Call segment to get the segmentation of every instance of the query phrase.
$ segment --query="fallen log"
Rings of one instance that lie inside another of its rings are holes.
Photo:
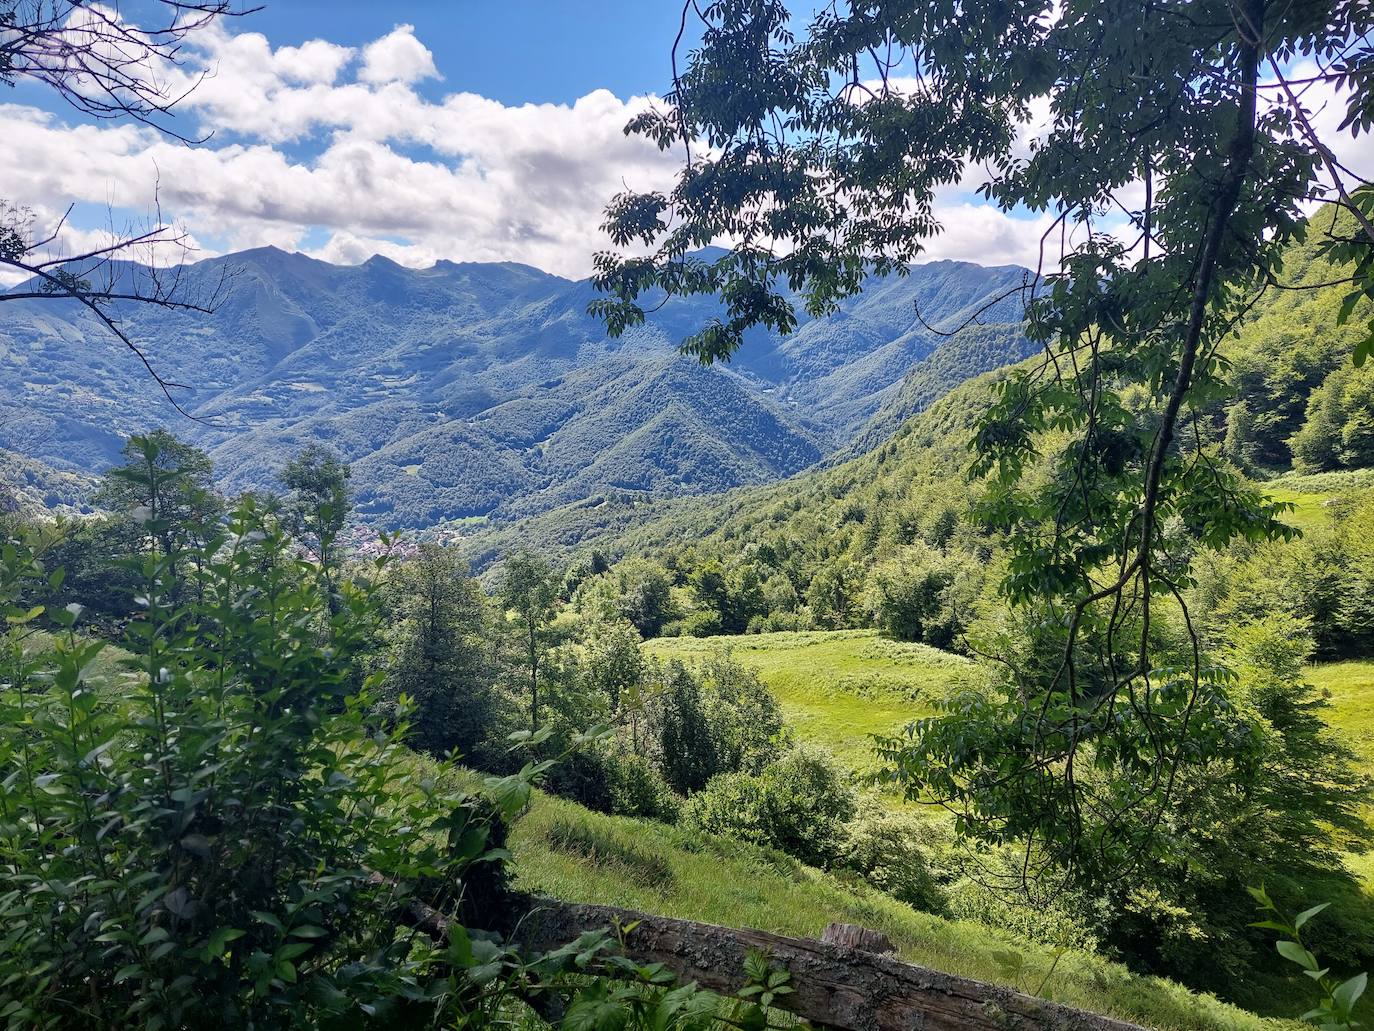
[[[553,899],[529,898],[529,909],[519,924],[516,939],[532,951],[546,951],[564,945],[585,931],[635,924],[624,937],[626,954],[640,963],[659,962],[683,979],[727,995],[744,985],[744,961],[749,950],[767,951],[774,965],[789,970],[794,993],[776,1003],[812,1023],[848,1031],[1143,1031],[1139,1026],[1073,1009],[1007,988],[958,977],[852,946],[655,916],[609,906],[569,903]]]
[[[553,951],[586,932],[621,927],[625,954],[641,964],[661,963],[685,982],[692,981],[724,995],[733,995],[744,983],[744,960],[751,950],[767,952],[773,965],[789,971],[793,992],[774,1003],[815,1025],[847,1031],[1143,1031],[1139,1025],[1089,1013],[1000,986],[951,975],[896,959],[884,934],[851,925],[832,924],[821,941],[651,915],[610,906],[572,903],[543,897],[513,895],[514,939],[531,952]],[[447,916],[415,898],[404,904],[401,920],[439,941],[447,938]],[[558,1019],[550,998],[528,1000],[549,1021]],[[375,883],[386,882],[374,873]]]

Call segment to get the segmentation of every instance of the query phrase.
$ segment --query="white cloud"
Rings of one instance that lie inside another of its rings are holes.
[[[415,37],[413,25],[401,24],[387,35],[367,45],[363,52],[363,66],[359,76],[363,81],[377,84],[393,82],[411,83],[426,78],[439,76],[431,52]]]
[[[274,51],[274,64],[284,77],[295,82],[327,85],[333,83],[343,68],[353,58],[353,49],[317,39],[306,42],[299,47],[284,47]]]
[[[414,84],[438,76],[432,55],[407,24],[357,50],[320,39],[277,49],[261,34],[207,30],[185,68],[161,69],[176,92],[208,73],[182,105],[191,131],[213,134],[206,144],[190,148],[133,123],[72,124],[33,108],[0,104],[0,180],[5,198],[30,205],[51,225],[71,201],[143,214],[160,202],[164,213],[183,222],[208,247],[227,250],[270,244],[290,249],[305,246],[328,261],[357,262],[378,252],[410,266],[439,260],[514,260],[573,277],[588,274],[593,253],[609,244],[599,230],[606,202],[621,189],[667,189],[682,157],[622,132],[625,124],[651,98],[620,98],[602,89],[567,104],[508,105],[468,92],[429,99]],[[971,192],[986,176],[973,167],[937,197],[937,214],[946,230],[927,245],[926,257],[1036,266],[1049,217],[1014,217],[973,199]],[[1306,96],[1320,130],[1345,161],[1369,166],[1370,140],[1333,131],[1345,105],[1314,93]],[[1018,137],[1018,154],[1044,130],[1050,111],[1040,104]],[[64,245],[101,228],[98,218],[69,227]],[[1046,261],[1057,261],[1058,239]]]
[[[1020,217],[1011,216],[990,205],[963,203],[938,206],[936,212],[944,230],[928,242],[921,261],[946,259],[968,261],[988,266],[1014,264],[1048,273],[1059,270],[1059,242],[1057,231],[1052,239],[1045,239],[1043,256],[1040,244],[1053,223],[1052,216]]]
[[[1349,93],[1338,93],[1330,82],[1317,77],[1319,69],[1313,63],[1305,62],[1285,71],[1285,78],[1291,81],[1293,93],[1321,143],[1332,151],[1338,163],[1344,167],[1340,174],[1347,187],[1352,188],[1357,178],[1374,179],[1374,140],[1368,133],[1356,137],[1348,130],[1339,129],[1346,115]],[[1291,102],[1283,89],[1271,88],[1263,91],[1262,97],[1267,103],[1291,107]],[[1295,130],[1294,137],[1306,143],[1306,138],[1300,130]],[[1265,82],[1277,84],[1277,78],[1265,76]],[[1329,177],[1322,176],[1329,186]]]
[[[593,252],[609,245],[599,229],[606,201],[624,188],[667,189],[682,158],[623,132],[625,123],[652,98],[621,99],[602,89],[567,104],[506,105],[468,92],[431,100],[417,92],[414,83],[438,75],[432,55],[407,24],[357,50],[321,40],[275,49],[264,35],[211,29],[198,37],[200,65],[161,69],[173,90],[184,90],[208,71],[181,107],[195,132],[213,134],[203,146],[186,147],[141,126],[125,124],[72,125],[25,106],[0,105],[0,125],[8,144],[0,153],[0,177],[6,195],[55,217],[71,200],[143,213],[156,203],[221,251],[271,244],[290,249],[312,241],[311,254],[337,262],[358,262],[378,252],[405,264],[424,267],[438,260],[516,260],[571,277],[589,274]],[[947,232],[931,244],[929,255],[998,263],[1030,260],[1038,231],[1031,222],[967,203],[953,190],[940,201]]]

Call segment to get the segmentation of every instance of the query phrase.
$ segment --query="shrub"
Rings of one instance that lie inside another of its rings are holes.
[[[758,773],[790,745],[791,737],[784,724],[781,709],[774,695],[763,683],[756,672],[724,655],[716,655],[701,666],[703,712],[718,770],[722,772],[740,771]]]
[[[679,662],[674,661],[654,671],[661,684],[652,709],[650,741],[656,763],[666,781],[675,792],[684,796],[700,790],[721,769],[705,712],[700,684],[694,675]]]
[[[673,823],[678,818],[681,800],[671,789],[661,774],[646,757],[623,747],[612,747],[605,757],[605,770],[611,805],[610,810],[614,814],[652,818]]]
[[[712,611],[692,611],[679,620],[674,620],[665,625],[662,636],[673,637],[694,637],[701,638],[714,636],[722,632],[719,614]]]
[[[1077,893],[1061,893],[1050,899],[1030,900],[1001,885],[987,883],[973,877],[962,877],[949,886],[944,895],[948,916],[977,921],[1022,939],[1056,947],[1080,949],[1090,951],[1097,949],[1099,941],[1093,921],[1084,915],[1094,913],[1096,907]]]
[[[104,646],[76,635],[77,606],[51,614],[65,628],[48,650],[39,649],[25,627],[41,613],[11,607],[21,583],[45,576],[40,560],[22,539],[8,541],[0,558],[0,602],[9,620],[0,679],[0,766],[8,786],[0,803],[0,863],[15,890],[0,897],[0,980],[11,1003],[3,1012],[11,1026],[185,1026],[192,1021],[265,1028],[364,1022],[370,1014],[434,1011],[444,982],[436,952],[397,932],[397,912],[421,880],[435,886],[435,903],[458,898],[469,870],[499,839],[497,812],[478,798],[409,776],[414,759],[396,736],[367,726],[368,694],[351,695],[349,662],[369,637],[375,609],[362,586],[343,584],[333,614],[313,568],[299,558],[273,519],[246,501],[204,545],[191,545],[155,521],[148,526],[152,549],[134,564],[142,581],[142,615],[129,626],[124,677],[102,682],[94,662]]]
[[[948,837],[946,826],[904,810],[893,810],[888,801],[869,797],[861,803],[858,814],[847,826],[843,858],[844,866],[859,873],[874,887],[920,910],[935,913],[943,912],[945,905],[944,893],[932,869],[931,854],[949,849],[949,842],[933,840],[938,836]]]
[[[553,793],[598,812],[675,822],[681,801],[647,757],[635,753],[621,740],[584,746],[564,755],[549,773],[545,786]]]
[[[684,805],[682,820],[687,827],[738,838],[777,849],[815,866],[831,866],[842,856],[845,846],[845,826],[854,813],[855,797],[839,767],[822,751],[798,747],[757,774],[733,773],[718,776]]]
[[[902,549],[895,557],[875,564],[868,573],[863,599],[875,625],[883,632],[900,640],[921,641],[942,648],[950,648],[966,627],[980,587],[977,566],[966,556],[944,553],[921,540]]]

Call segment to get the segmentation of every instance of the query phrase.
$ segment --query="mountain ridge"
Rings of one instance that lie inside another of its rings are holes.
[[[595,287],[516,263],[438,262],[426,269],[410,269],[380,255],[347,267],[268,246],[183,266],[174,273],[191,295],[225,294],[212,315],[117,304],[111,310],[165,379],[193,385],[175,396],[199,422],[179,418],[129,353],[74,302],[11,301],[0,334],[0,412],[15,435],[8,443],[61,470],[95,474],[113,462],[126,435],[165,424],[211,453],[229,489],[274,486],[275,468],[310,441],[329,444],[354,466],[362,513],[382,526],[413,527],[471,517],[514,518],[613,488],[671,494],[711,492],[785,477],[851,444],[899,393],[908,370],[938,354],[945,341],[920,320],[959,321],[969,311],[989,306],[979,337],[941,373],[950,383],[1017,359],[1028,350],[1013,302],[990,303],[1028,273],[1015,267],[939,261],[875,283],[824,319],[802,318],[797,332],[785,338],[757,332],[729,365],[706,369],[679,355],[677,343],[719,311],[715,299],[673,299],[616,340],[586,311]],[[148,272],[130,264],[115,271],[132,279]]]

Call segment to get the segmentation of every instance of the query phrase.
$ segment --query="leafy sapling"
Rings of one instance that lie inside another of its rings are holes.
[[[1362,972],[1340,982],[1330,976],[1330,969],[1323,966],[1302,940],[1302,928],[1313,918],[1329,907],[1330,903],[1316,905],[1298,914],[1289,923],[1263,887],[1247,889],[1258,903],[1261,911],[1271,915],[1249,926],[1275,931],[1283,936],[1276,943],[1278,954],[1303,969],[1303,973],[1315,982],[1322,994],[1321,1003],[1301,1015],[1299,1019],[1316,1024],[1325,1031],[1344,1031],[1362,1026],[1353,1016],[1354,1007],[1367,988],[1368,972]]]

